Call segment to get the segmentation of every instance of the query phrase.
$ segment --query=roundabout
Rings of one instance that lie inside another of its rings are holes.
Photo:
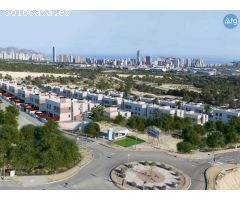
[[[134,161],[136,162],[131,162],[123,164],[113,169],[111,173],[111,178],[116,185],[122,189],[145,190],[163,190],[182,189],[185,182],[185,178],[183,174],[173,167],[159,162],[149,161]]]

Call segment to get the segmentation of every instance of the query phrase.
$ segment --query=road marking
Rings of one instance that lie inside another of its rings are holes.
[[[216,162],[210,161],[211,162],[207,162],[213,166],[216,166],[224,164],[221,162]]]

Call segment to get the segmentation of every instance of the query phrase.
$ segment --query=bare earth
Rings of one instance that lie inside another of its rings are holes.
[[[216,184],[217,182],[216,186],[216,189],[221,190],[239,190],[240,188],[240,168],[236,168],[238,169],[234,169],[234,170],[227,173],[223,176],[218,179],[217,178]]]
[[[46,73],[29,72],[20,72],[4,71],[0,71],[0,72],[4,77],[7,74],[12,76],[13,79],[19,79],[24,78],[30,75],[32,77],[39,77],[43,75],[53,75],[55,77],[60,77],[58,76],[66,77],[71,75],[64,74],[60,74]]]

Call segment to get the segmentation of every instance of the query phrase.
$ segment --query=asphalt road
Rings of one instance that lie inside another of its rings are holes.
[[[14,185],[10,185],[10,183],[0,184],[0,189],[35,189],[60,190],[64,189],[75,190],[79,190],[83,189],[88,190],[113,190],[118,189],[110,180],[109,174],[113,168],[128,161],[137,161],[146,160],[157,161],[172,165],[183,171],[191,177],[191,185],[190,189],[196,189],[205,190],[205,182],[203,174],[206,168],[210,166],[209,160],[190,160],[172,156],[166,153],[162,152],[140,152],[126,151],[114,149],[107,147],[102,145],[97,142],[89,142],[88,146],[93,152],[93,160],[86,166],[82,169],[74,176],[66,180],[54,183],[44,185],[40,186],[30,187],[25,187]]]
[[[77,174],[70,178],[66,180],[54,183],[39,186],[29,187],[23,187],[12,183],[7,181],[0,181],[0,189],[31,189],[64,190],[62,189],[71,190],[79,190],[83,189],[88,190],[114,190],[118,189],[111,181],[109,175],[112,169],[119,165],[124,163],[128,161],[137,161],[146,160],[157,161],[169,164],[181,170],[188,175],[191,179],[191,190],[204,190],[206,185],[204,177],[204,173],[207,168],[211,166],[212,159],[210,155],[208,159],[202,159],[198,160],[194,159],[187,159],[173,156],[165,152],[158,151],[152,152],[140,152],[124,150],[114,149],[103,145],[97,142],[91,141],[86,142],[86,140],[78,141],[79,145],[84,146],[92,150],[93,154],[93,159],[90,163],[80,170]],[[236,162],[238,155],[239,157],[239,152],[230,152],[232,153],[216,154],[215,157],[215,162],[224,163],[232,162]],[[21,118],[30,123],[37,125],[41,125],[42,123],[33,118],[24,112],[20,112],[20,120]]]

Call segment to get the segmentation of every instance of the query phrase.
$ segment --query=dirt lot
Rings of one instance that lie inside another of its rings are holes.
[[[177,89],[179,90],[184,89],[190,91],[192,91],[200,93],[201,91],[201,90],[191,85],[177,84],[162,84],[162,85],[157,88],[159,88],[164,90]]]
[[[217,180],[217,184],[216,189],[221,190],[239,190],[240,188],[240,168],[238,168],[226,174],[220,179]]]
[[[130,76],[130,74],[116,74],[120,77],[125,77],[123,78]],[[141,78],[147,75],[133,75],[132,74],[133,78],[137,76]],[[163,76],[154,75],[155,78],[163,78]]]
[[[29,72],[25,73],[27,72],[20,72],[4,71],[0,71],[0,72],[4,77],[7,74],[12,76],[13,79],[19,79],[24,78],[30,75],[32,77],[39,77],[43,75],[52,75],[56,77],[60,76],[64,77],[69,76],[71,75],[63,74],[59,74],[45,73]]]

